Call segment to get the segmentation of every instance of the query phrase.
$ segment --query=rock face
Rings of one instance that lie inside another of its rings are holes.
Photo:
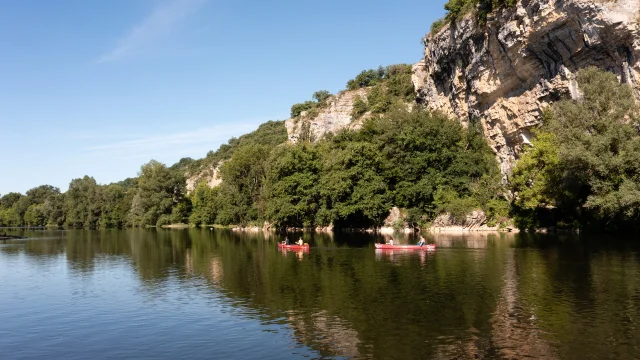
[[[425,55],[423,60],[414,65],[412,78],[419,102],[432,110],[439,110],[459,119],[465,124],[471,121],[481,121],[490,146],[494,149],[506,181],[522,147],[531,137],[530,128],[540,124],[542,112],[549,104],[562,98],[579,97],[580,93],[574,78],[575,72],[582,68],[594,66],[617,74],[621,82],[631,84],[640,96],[640,40],[638,20],[640,16],[640,0],[519,0],[516,6],[499,10],[490,15],[486,25],[479,25],[472,14],[456,23],[424,38]]]
[[[452,215],[447,212],[436,217],[430,229],[431,232],[448,232],[452,231],[455,232],[484,231],[497,231],[499,227],[491,227],[487,226],[487,221],[486,214],[481,210],[474,210],[466,216],[464,224],[458,224]]]
[[[357,121],[353,121],[351,114],[353,108],[353,104],[357,96],[365,98],[369,89],[364,88],[356,90],[343,92],[334,96],[328,100],[328,105],[324,108],[320,109],[318,115],[310,119],[304,114],[297,118],[292,118],[285,121],[285,125],[288,133],[289,141],[295,143],[307,137],[314,141],[318,140],[329,133],[335,134],[339,131],[345,128],[350,128],[357,129],[361,124],[362,118]]]
[[[200,182],[205,181],[209,187],[213,188],[219,186],[222,182],[219,172],[220,167],[224,161],[222,161],[214,166],[212,166],[197,174],[191,176],[186,179],[186,186],[187,194],[191,193],[196,187]]]

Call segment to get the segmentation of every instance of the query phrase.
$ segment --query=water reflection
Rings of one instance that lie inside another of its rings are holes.
[[[428,241],[439,246],[436,252],[376,251],[371,244],[382,239],[371,235],[290,234],[291,238],[301,237],[313,246],[310,251],[279,251],[276,246],[281,237],[273,234],[252,234],[191,229],[154,231],[140,230],[92,232],[83,230],[47,235],[49,240],[18,241],[0,247],[0,256],[7,258],[25,256],[39,263],[64,258],[72,276],[88,276],[101,269],[128,266],[140,281],[141,291],[157,300],[168,287],[178,286],[183,292],[193,292],[194,280],[203,280],[196,289],[203,296],[211,290],[222,294],[241,311],[262,322],[284,322],[292,330],[295,341],[316,351],[323,356],[339,356],[360,358],[585,358],[634,358],[640,351],[635,339],[639,338],[640,262],[636,246],[608,247],[570,237],[560,238],[505,234],[427,235]],[[412,244],[416,237],[408,236],[403,241]]]

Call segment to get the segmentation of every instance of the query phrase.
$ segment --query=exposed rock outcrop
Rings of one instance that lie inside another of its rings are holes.
[[[456,23],[424,38],[425,58],[414,65],[412,78],[419,102],[432,110],[438,110],[458,118],[464,123],[477,120],[481,122],[490,145],[496,153],[502,172],[507,178],[524,145],[531,138],[530,128],[540,123],[543,110],[551,103],[565,97],[579,98],[580,94],[573,74],[581,68],[593,66],[616,73],[622,82],[631,84],[640,96],[640,39],[638,21],[640,14],[640,0],[521,0],[513,7],[502,9],[490,14],[486,24],[480,26],[473,15],[469,15]]]
[[[407,212],[405,209],[401,209],[397,207],[393,207],[389,212],[388,217],[384,220],[383,225],[379,230],[378,228],[379,233],[387,235],[393,235],[394,233],[401,232],[408,234],[414,232],[414,229],[408,224],[406,220],[407,216]]]
[[[205,181],[209,187],[213,188],[219,186],[222,182],[219,171],[221,166],[224,161],[222,161],[217,164],[210,167],[194,175],[187,174],[186,185],[186,189],[188,194],[192,192],[197,186],[200,182]]]
[[[326,107],[320,109],[317,116],[310,118],[307,114],[303,114],[299,117],[286,120],[285,125],[287,129],[289,140],[294,143],[306,138],[315,141],[330,133],[335,134],[339,131],[345,128],[357,129],[362,124],[361,120],[366,117],[366,115],[354,122],[351,115],[353,109],[353,105],[357,95],[365,99],[368,91],[367,87],[366,88],[350,91],[345,91],[330,98]]]
[[[493,227],[487,226],[487,218],[485,213],[481,210],[475,210],[468,214],[463,224],[456,222],[453,216],[449,213],[445,213],[437,216],[429,230],[432,232],[448,232],[452,231],[457,232],[482,231],[497,231],[500,229],[496,226]]]

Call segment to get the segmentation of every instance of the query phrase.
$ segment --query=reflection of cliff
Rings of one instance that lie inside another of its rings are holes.
[[[496,241],[500,241],[499,246],[513,242],[513,236],[502,233],[495,234],[489,233],[472,233],[461,235],[457,235],[442,233],[437,233],[428,235],[428,239],[434,241],[438,247],[445,248],[458,248],[481,249],[486,249],[492,244],[496,244]]]
[[[289,323],[293,330],[298,341],[304,344],[311,345],[315,348],[320,350],[321,354],[328,354],[332,356],[353,357],[361,357],[359,349],[360,342],[357,331],[350,327],[346,321],[334,316],[329,315],[326,311],[321,310],[312,314],[302,316],[293,314],[287,317]]]
[[[558,358],[551,347],[542,337],[540,331],[537,327],[535,314],[529,312],[519,303],[518,288],[518,278],[516,267],[515,251],[510,251],[506,264],[506,270],[504,278],[504,284],[497,307],[491,320],[493,326],[492,341],[502,357],[511,359],[520,358],[531,358],[554,359]]]

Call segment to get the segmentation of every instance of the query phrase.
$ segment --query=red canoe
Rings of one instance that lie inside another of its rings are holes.
[[[436,249],[436,245],[434,244],[426,244],[421,247],[422,246],[416,245],[399,245],[379,244],[375,244],[375,248],[377,249],[386,250],[418,250],[435,251]]]
[[[278,246],[278,248],[282,249],[295,250],[309,250],[309,248],[310,248],[308,244],[302,246],[298,245],[286,245],[279,243]]]

